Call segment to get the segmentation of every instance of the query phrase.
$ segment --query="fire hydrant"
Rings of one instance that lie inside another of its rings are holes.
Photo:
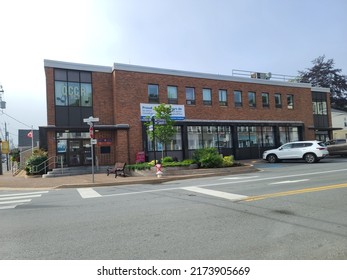
[[[156,169],[156,174],[157,178],[163,177],[162,176],[163,174],[162,169],[162,165],[159,160],[158,163],[155,165]]]

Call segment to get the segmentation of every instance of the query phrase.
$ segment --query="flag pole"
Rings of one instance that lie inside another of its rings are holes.
[[[32,136],[31,138],[32,142],[32,154],[34,154],[34,137],[33,130],[33,126],[31,126],[31,130]]]

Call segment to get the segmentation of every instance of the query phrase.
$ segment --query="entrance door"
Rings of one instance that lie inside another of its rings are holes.
[[[68,143],[69,148],[68,149],[68,166],[76,166],[91,165],[92,160],[91,159],[91,149],[90,140],[69,140]]]

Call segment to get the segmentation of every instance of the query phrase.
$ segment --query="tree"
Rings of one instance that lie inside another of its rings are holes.
[[[347,81],[346,76],[340,74],[342,70],[333,68],[335,63],[333,59],[329,59],[325,62],[325,55],[322,56],[320,56],[312,61],[314,65],[312,68],[308,68],[307,71],[299,71],[299,76],[300,82],[310,83],[314,86],[324,87],[329,88],[331,93],[330,100],[333,107],[340,109],[347,109]]]
[[[171,119],[172,108],[171,105],[161,104],[153,108],[154,112],[155,110],[155,115],[153,116],[155,120],[165,120],[165,124],[156,124],[154,125],[154,129],[150,129],[150,127],[153,123],[153,122],[150,118],[145,124],[145,125],[147,129],[147,136],[148,134],[151,141],[155,140],[163,145],[163,155],[165,151],[165,155],[166,153],[166,146],[171,140],[173,136],[176,132],[175,128],[173,127],[175,122]]]

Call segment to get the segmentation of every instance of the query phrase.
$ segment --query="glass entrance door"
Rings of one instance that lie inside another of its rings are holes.
[[[91,154],[91,149],[90,140],[84,140],[80,139],[82,140],[69,140],[68,143],[69,148],[68,149],[68,166],[78,166],[91,165],[92,161]]]

